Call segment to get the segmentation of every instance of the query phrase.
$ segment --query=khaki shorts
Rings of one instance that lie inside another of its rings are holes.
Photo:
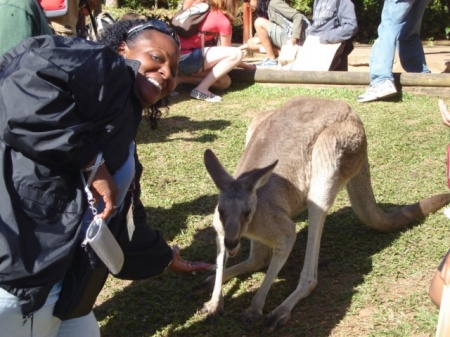
[[[284,45],[285,45],[288,40],[288,37],[286,31],[280,26],[275,23],[271,22],[270,23],[268,35],[273,44],[279,48],[280,48]]]

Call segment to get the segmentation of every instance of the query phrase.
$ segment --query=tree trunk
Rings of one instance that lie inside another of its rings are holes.
[[[105,6],[113,8],[118,8],[119,6],[119,0],[106,0],[105,2]]]

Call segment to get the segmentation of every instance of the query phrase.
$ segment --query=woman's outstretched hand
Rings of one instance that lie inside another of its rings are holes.
[[[194,274],[197,272],[202,272],[214,270],[216,267],[216,265],[202,262],[194,262],[183,260],[180,255],[180,251],[178,246],[174,246],[172,249],[173,254],[173,258],[171,263],[168,268],[170,270],[177,273],[185,273],[185,274],[189,273]]]

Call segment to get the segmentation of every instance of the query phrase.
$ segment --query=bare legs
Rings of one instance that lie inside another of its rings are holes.
[[[270,21],[264,18],[261,18],[261,17],[256,19],[255,24],[255,28],[257,32],[259,40],[263,46],[266,52],[267,58],[268,58],[275,61],[276,57],[274,49],[272,43],[268,34],[270,25]]]
[[[241,63],[243,55],[241,49],[236,47],[230,47],[218,46],[216,47],[206,47],[204,50],[204,59],[203,70],[195,74],[187,75],[179,74],[177,78],[177,84],[184,83],[189,83],[197,85],[195,90],[207,96],[214,96],[209,90],[211,87],[219,89],[225,89],[229,87],[231,83],[231,80],[227,73]]]
[[[202,71],[195,74],[190,75],[186,75],[180,74],[177,77],[177,84],[186,83],[192,84],[196,85],[196,86],[200,84],[209,71]],[[231,78],[226,74],[225,74],[214,82],[211,86],[211,88],[222,90],[224,90],[228,88],[231,84]]]
[[[243,55],[240,49],[235,47],[211,47],[205,48],[204,63],[204,69],[209,71],[203,79],[196,88],[199,91],[206,94],[211,94],[209,88],[219,79],[228,73],[232,69],[241,62]]]

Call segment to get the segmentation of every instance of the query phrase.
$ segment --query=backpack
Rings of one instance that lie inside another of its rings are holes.
[[[185,38],[190,37],[200,32],[199,26],[205,19],[211,8],[210,4],[206,2],[201,2],[193,4],[191,7],[179,11],[175,14],[171,20],[171,24],[175,31],[178,35]]]
[[[115,19],[110,14],[106,12],[101,12],[97,17],[93,18],[91,18],[91,22],[85,27],[86,31],[86,37],[87,39],[92,41],[96,41],[100,38],[103,31],[114,24],[115,23]]]

